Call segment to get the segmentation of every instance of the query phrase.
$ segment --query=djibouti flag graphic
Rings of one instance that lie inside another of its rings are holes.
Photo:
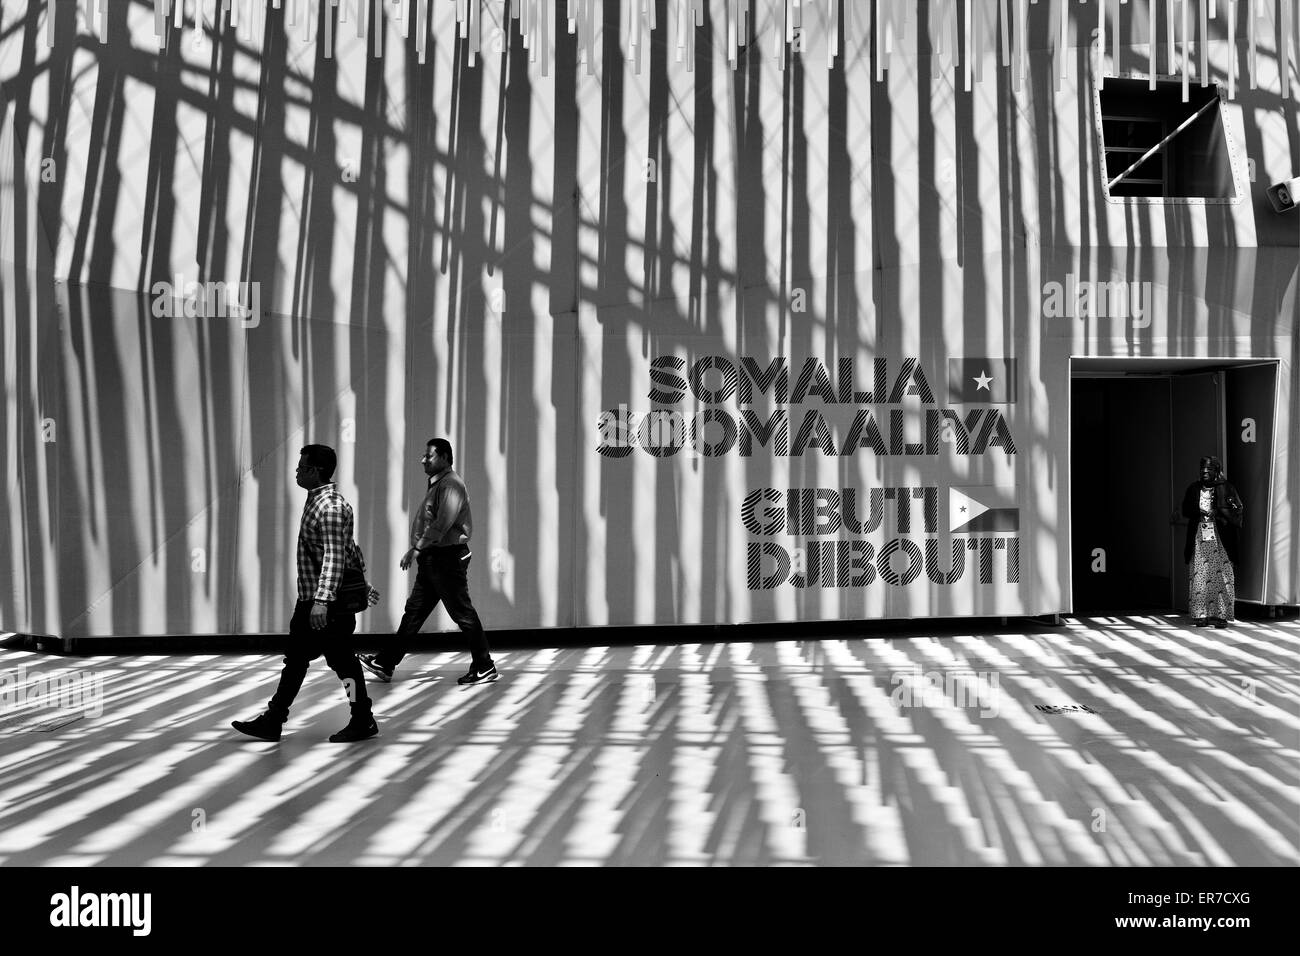
[[[949,488],[949,532],[957,533],[1019,532],[1019,507],[992,507],[968,493],[977,493],[987,501],[996,501],[997,491],[990,487],[961,489]]]

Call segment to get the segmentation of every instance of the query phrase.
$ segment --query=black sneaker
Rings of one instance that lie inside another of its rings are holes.
[[[378,734],[378,727],[372,715],[368,715],[364,718],[353,717],[345,728],[329,737],[329,741],[334,743],[359,741],[373,737]]]
[[[357,654],[357,658],[360,663],[383,683],[390,683],[394,673],[393,669],[384,667],[376,662],[377,655],[365,655]]]
[[[261,714],[249,721],[233,721],[232,725],[237,731],[252,737],[271,742],[280,741],[282,733],[283,721],[275,717],[268,711]]]
[[[481,669],[479,665],[473,665],[468,673],[458,679],[458,684],[468,685],[494,681],[500,676],[494,663],[490,663]]]

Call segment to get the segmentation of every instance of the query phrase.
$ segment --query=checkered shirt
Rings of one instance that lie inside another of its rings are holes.
[[[330,482],[310,491],[303,509],[297,542],[297,579],[298,601],[333,602],[345,567],[357,567],[364,572],[365,564],[362,552],[353,539],[353,512],[351,506],[338,492],[334,483]]]

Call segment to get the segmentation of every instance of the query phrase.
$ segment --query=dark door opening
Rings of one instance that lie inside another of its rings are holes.
[[[1246,521],[1241,534],[1241,554],[1235,570],[1238,601],[1261,601],[1266,567],[1276,374],[1276,362],[1219,362],[1195,360],[1090,359],[1072,362],[1071,397],[1071,535],[1072,607],[1077,614],[1186,610],[1188,581],[1184,553],[1188,522],[1177,513],[1186,487],[1196,479],[1199,457],[1216,454],[1246,502]]]
[[[1170,388],[1168,378],[1083,378],[1072,381],[1071,521],[1072,535],[1073,603],[1076,613],[1093,614],[1170,608],[1173,582],[1170,560]]]

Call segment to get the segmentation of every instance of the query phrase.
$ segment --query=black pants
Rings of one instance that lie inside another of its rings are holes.
[[[417,578],[407,602],[397,633],[397,640],[392,648],[376,655],[376,663],[387,668],[395,668],[405,656],[408,640],[419,632],[425,621],[441,601],[454,621],[467,638],[474,665],[484,667],[491,663],[490,652],[481,623],[468,593],[467,574],[471,553],[466,544],[446,547],[433,547],[421,551],[417,558]]]
[[[330,606],[327,626],[320,630],[312,629],[310,619],[313,601],[298,601],[290,623],[290,647],[286,655],[278,687],[268,706],[269,711],[282,720],[287,719],[290,707],[301,687],[310,663],[323,654],[327,663],[343,682],[354,715],[367,716],[371,711],[371,703],[366,690],[363,671],[354,653],[351,640],[356,624],[356,614],[336,610],[334,605]]]

